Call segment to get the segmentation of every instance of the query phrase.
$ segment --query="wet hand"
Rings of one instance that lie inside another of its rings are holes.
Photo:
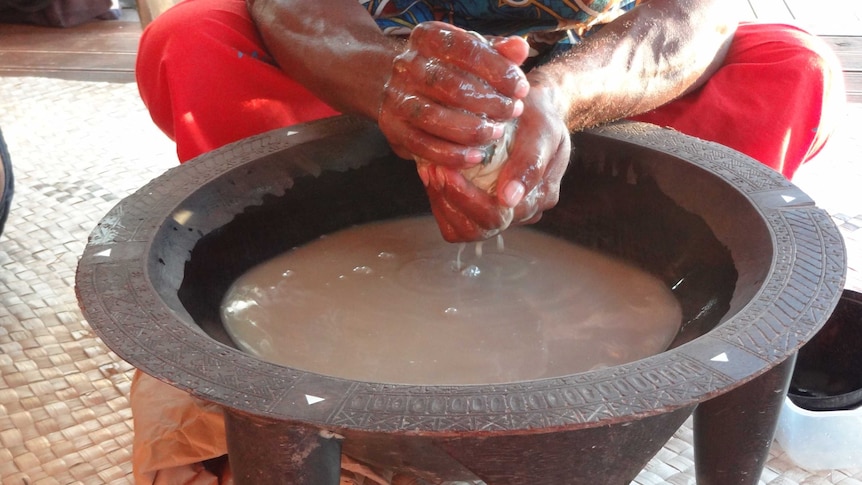
[[[395,59],[391,76],[384,89],[378,120],[379,126],[397,154],[405,158],[419,158],[445,167],[461,168],[479,163],[486,158],[489,146],[504,134],[504,123],[518,117],[523,110],[523,100],[530,88],[524,74],[518,66],[526,58],[528,47],[524,40],[516,37],[496,39],[490,43],[471,33],[450,25],[438,22],[426,22],[413,30],[406,50]]]
[[[429,163],[418,163],[417,169],[426,187],[433,213],[444,238],[451,242],[476,241],[494,236],[511,224],[530,224],[538,221],[544,211],[554,207],[559,199],[561,181],[568,165],[571,149],[570,135],[554,100],[554,88],[538,85],[532,89],[525,102],[525,110],[519,120],[509,157],[500,172],[494,193],[488,193],[469,182],[459,170]]]
[[[464,242],[484,240],[497,234],[511,223],[514,213],[513,209],[499,205],[495,196],[477,187],[467,180],[459,170],[425,162],[419,162],[416,167],[420,177],[425,185],[434,217],[444,239],[450,242]]]
[[[518,126],[509,156],[498,177],[496,192],[496,202],[501,206],[514,208],[513,224],[530,224],[538,221],[544,211],[554,207],[559,200],[561,182],[571,157],[571,138],[560,103],[556,100],[556,87],[535,82],[525,102],[525,110],[518,122]]]

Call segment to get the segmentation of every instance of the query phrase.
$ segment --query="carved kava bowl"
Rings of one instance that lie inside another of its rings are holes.
[[[843,242],[830,217],[781,175],[730,149],[648,124],[622,123],[573,134],[573,150],[558,206],[547,212],[535,228],[628,260],[662,279],[681,301],[684,324],[670,349],[658,355],[615,367],[533,381],[491,385],[417,386],[345,380],[264,362],[236,349],[219,321],[219,304],[229,285],[249,268],[293,247],[351,225],[430,212],[428,202],[412,163],[396,158],[375,126],[350,117],[337,117],[262,134],[211,152],[165,173],[114,207],[94,230],[79,265],[76,289],[86,319],[110,348],[139,369],[225,409],[230,461],[237,483],[337,484],[341,452],[370,464],[411,473],[432,484],[453,480],[482,480],[489,484],[628,484],[693,412],[698,483],[758,483],[798,349],[824,325],[840,296],[846,265]]]

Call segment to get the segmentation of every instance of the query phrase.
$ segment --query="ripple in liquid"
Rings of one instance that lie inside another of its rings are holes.
[[[679,329],[682,311],[669,289],[657,279],[621,262],[525,227],[510,228],[504,233],[505,249],[487,241],[481,248],[469,245],[459,254],[458,246],[444,242],[431,216],[368,224],[331,234],[256,267],[236,281],[226,297],[222,315],[225,327],[240,348],[263,359],[305,370],[356,380],[429,385],[502,383],[566,375],[594,368],[619,364],[664,351]]]

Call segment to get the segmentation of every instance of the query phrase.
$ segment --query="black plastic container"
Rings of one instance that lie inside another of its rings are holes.
[[[844,290],[836,309],[818,334],[801,348],[793,375],[788,395],[795,405],[813,411],[824,411],[854,409],[862,406],[862,294],[851,290]]]

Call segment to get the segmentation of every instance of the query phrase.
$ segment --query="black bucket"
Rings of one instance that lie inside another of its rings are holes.
[[[821,330],[807,343],[801,348],[791,382],[788,396],[795,405],[801,408],[813,411],[828,411],[854,409],[862,406],[862,294],[845,289],[836,308]]]

